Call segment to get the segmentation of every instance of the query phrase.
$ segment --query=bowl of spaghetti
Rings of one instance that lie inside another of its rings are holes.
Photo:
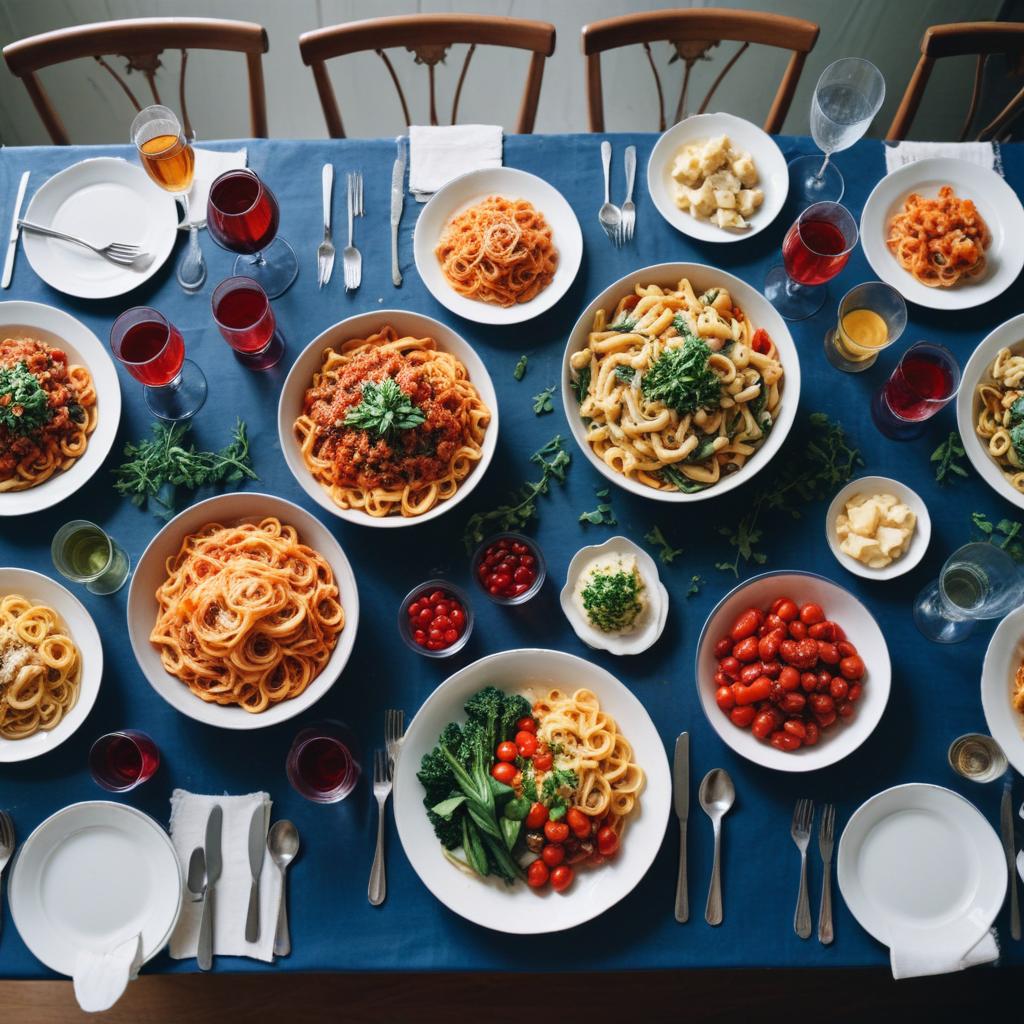
[[[609,480],[632,493],[662,501],[691,502],[723,494],[749,479],[771,460],[782,444],[793,423],[800,393],[800,368],[795,346],[783,319],[760,293],[730,274],[701,264],[671,263],[638,269],[605,289],[583,312],[569,336],[563,362],[562,399],[572,434],[591,463]]]
[[[324,509],[347,521],[378,527],[400,527],[423,522],[443,514],[470,493],[483,476],[494,453],[498,429],[498,407],[493,385],[482,360],[465,340],[440,322],[413,312],[386,310],[354,316],[327,329],[309,344],[294,363],[282,389],[278,411],[278,434],[287,465],[303,490]]]
[[[479,323],[510,324],[529,320],[551,308],[571,286],[582,259],[582,234],[574,212],[562,195],[543,179],[519,170],[501,167],[472,171],[443,186],[430,200],[419,216],[414,234],[414,257],[421,279],[437,301],[460,316]]]
[[[19,568],[0,568],[0,763],[27,760],[52,750],[71,736],[87,717],[99,691],[103,668],[103,652],[98,632],[86,608],[63,586],[42,574]]]
[[[274,725],[300,714],[321,698],[339,677],[351,653],[358,623],[359,603],[354,574],[337,540],[313,515],[293,503],[271,495],[247,492],[220,495],[194,505],[163,526],[143,553],[132,580],[127,607],[128,631],[136,659],[152,687],[177,710],[199,721],[224,728],[244,730]]]

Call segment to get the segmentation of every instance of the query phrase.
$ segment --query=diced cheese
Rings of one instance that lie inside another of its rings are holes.
[[[848,509],[848,515],[851,531],[864,537],[873,537],[879,525],[880,519],[880,511],[877,505],[871,502]]]

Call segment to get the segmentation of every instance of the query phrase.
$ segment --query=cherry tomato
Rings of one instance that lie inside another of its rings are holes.
[[[733,657],[741,662],[747,663],[753,661],[758,658],[758,638],[751,635],[740,640],[735,645],[732,652]]]
[[[550,752],[538,753],[533,756],[532,762],[535,770],[545,772],[550,771],[553,765],[553,757]]]
[[[522,731],[515,734],[514,746],[517,748],[519,755],[525,758],[530,758],[535,754],[538,748],[538,743],[536,735],[530,732]]]
[[[800,619],[805,625],[809,626],[823,622],[825,618],[823,610],[821,606],[815,603],[806,603],[800,610]]]
[[[752,705],[748,705],[741,707],[734,707],[729,713],[729,717],[735,725],[745,728],[750,725],[754,718],[756,713],[756,708]]]
[[[788,632],[791,638],[798,641],[805,639],[808,634],[807,632],[808,628],[806,624],[799,620],[793,620],[788,625]]]
[[[760,739],[767,739],[776,727],[776,722],[774,714],[770,711],[762,711],[754,718],[751,730],[756,737]]]
[[[848,697],[849,689],[849,683],[841,677],[837,676],[831,680],[829,690],[830,695],[835,700],[840,700]]]
[[[619,837],[611,827],[606,826],[599,829],[597,836],[597,846],[599,853],[603,856],[610,856],[616,852],[619,844]]]
[[[778,705],[779,709],[784,713],[793,715],[802,713],[806,705],[807,699],[803,693],[799,692],[789,692],[784,694]]]
[[[735,621],[730,632],[731,638],[735,641],[740,641],[754,635],[764,620],[764,615],[759,608],[750,608],[742,613]]]
[[[730,637],[724,637],[715,644],[713,651],[715,657],[720,659],[730,654],[733,645]]]
[[[515,742],[506,741],[499,744],[496,751],[496,756],[499,762],[514,762],[518,753]]]
[[[500,761],[493,765],[491,772],[492,776],[498,781],[506,785],[511,785],[517,773],[515,766],[507,762]]]
[[[784,731],[794,736],[803,741],[806,736],[806,727],[803,721],[797,718],[793,718],[786,721],[783,726]]]
[[[527,732],[536,734],[537,730],[537,721],[531,716],[524,716],[517,721],[515,727],[517,732]]]
[[[789,752],[797,750],[802,744],[802,740],[791,733],[781,730],[771,733],[770,742],[772,746],[784,751]]]
[[[542,848],[541,855],[542,860],[550,869],[562,863],[565,858],[565,849],[563,845],[548,843]]]
[[[781,598],[774,610],[774,614],[784,621],[789,622],[797,618],[799,614],[799,610],[795,602],[787,598]]]
[[[839,663],[840,671],[845,679],[852,681],[858,680],[864,675],[865,667],[862,659],[858,655],[854,654],[843,658]]]
[[[723,711],[730,711],[735,705],[735,699],[731,687],[727,686],[720,686],[716,692],[716,702]]]
[[[771,688],[771,681],[766,676],[761,676],[748,686],[740,686],[738,692],[734,691],[737,704],[743,706],[759,702],[768,698]]]
[[[550,872],[548,867],[542,859],[538,858],[531,863],[527,870],[527,881],[530,886],[534,888],[543,888],[547,883],[550,876]]]
[[[771,351],[772,341],[768,332],[762,328],[758,328],[755,332],[751,340],[751,348],[756,352],[760,354],[766,355]]]
[[[800,674],[798,670],[792,666],[787,665],[782,667],[778,677],[780,684],[784,690],[789,691],[796,690],[800,684]]]
[[[538,802],[533,802],[525,820],[526,827],[530,830],[536,831],[540,829],[548,819],[548,809],[542,804]]]
[[[564,843],[569,836],[569,826],[563,821],[554,821],[548,820],[545,824],[543,829],[545,837],[550,843]]]
[[[734,680],[738,678],[741,668],[741,664],[735,657],[727,656],[719,661],[719,671]]]
[[[573,869],[565,864],[561,864],[553,869],[550,874],[552,888],[557,892],[562,892],[570,886],[574,877]]]
[[[577,838],[588,838],[591,833],[591,822],[587,815],[575,808],[572,808],[567,811],[566,818],[566,822],[573,833]]]

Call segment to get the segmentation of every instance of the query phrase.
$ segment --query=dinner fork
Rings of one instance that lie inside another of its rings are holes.
[[[830,944],[833,940],[833,928],[831,886],[831,864],[833,852],[834,836],[835,808],[834,804],[826,804],[819,825],[819,849],[823,864],[822,893],[818,925],[818,939],[823,944]]]
[[[332,275],[335,256],[335,248],[331,235],[331,212],[333,177],[333,165],[327,163],[322,167],[322,179],[324,234],[317,251],[318,275],[318,287],[320,288],[329,283]]]
[[[8,812],[0,810],[0,878],[15,849],[15,834],[12,820]],[[0,902],[0,930],[2,930],[2,902]],[[0,895],[2,895],[2,888],[0,888]]]
[[[376,849],[368,886],[368,899],[371,905],[378,906],[384,901],[386,894],[386,883],[384,859],[384,830],[386,801],[392,790],[392,775],[388,757],[384,749],[375,749],[374,765],[373,793],[378,805],[378,825]]]
[[[636,166],[636,147],[631,145],[626,148],[624,161],[627,184],[627,190],[626,199],[621,208],[621,219],[619,231],[619,244],[631,242],[633,238],[635,226],[635,204],[633,200]]]
[[[811,924],[807,880],[807,851],[809,843],[813,818],[813,803],[805,798],[797,801],[792,821],[791,835],[801,854],[800,885],[794,920],[794,930],[799,937],[806,939],[811,935]]]
[[[621,219],[621,210],[610,201],[610,176],[611,144],[606,140],[601,142],[601,155],[604,179],[604,202],[599,211],[599,221],[607,236],[613,244],[618,244],[617,236],[619,224]]]
[[[130,265],[139,259],[149,255],[141,250],[139,246],[133,244],[117,242],[112,242],[104,246],[96,246],[82,238],[64,233],[51,228],[21,219],[18,219],[18,226],[24,230],[78,244],[119,265]]]
[[[343,270],[345,287],[346,291],[356,290],[361,285],[361,255],[353,242],[353,219],[362,207],[362,172],[348,172],[347,178],[348,245],[343,249]]]
[[[396,762],[404,734],[404,711],[400,709],[387,709],[385,716],[385,740],[390,772],[393,777]]]

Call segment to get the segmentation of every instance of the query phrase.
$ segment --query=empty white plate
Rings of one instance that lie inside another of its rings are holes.
[[[103,801],[76,803],[60,810],[37,827],[19,849],[8,884],[9,901],[15,925],[28,948],[44,965],[61,974],[73,975],[77,957],[82,951],[105,952],[141,933],[143,962],[150,960],[167,943],[178,917],[182,898],[182,879],[179,862],[167,833],[153,819],[131,806]]]
[[[971,803],[955,792],[935,785],[916,783],[893,787],[870,798],[853,814],[842,834],[838,851],[837,878],[845,902],[861,926],[880,942],[902,952],[957,960],[979,941],[990,928],[1003,903],[1007,885],[1007,863],[998,837],[990,824]]]
[[[118,296],[135,288],[154,275],[171,253],[177,234],[177,208],[174,198],[154,184],[140,167],[122,159],[104,157],[84,160],[54,175],[36,191],[24,215],[25,220],[80,237],[99,247],[115,241],[139,245],[151,257],[129,266],[120,266],[81,246],[22,229],[25,254],[37,275],[58,291],[78,297],[96,299]]]

